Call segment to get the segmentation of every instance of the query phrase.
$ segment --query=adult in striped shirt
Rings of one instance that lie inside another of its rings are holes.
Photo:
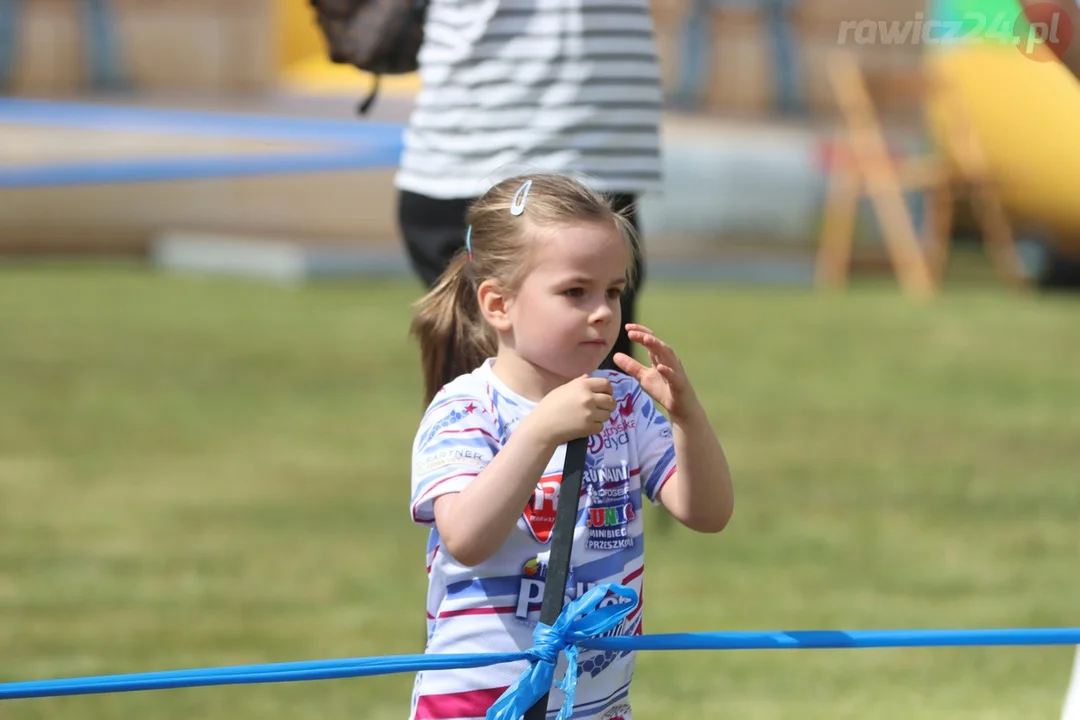
[[[733,500],[727,460],[676,354],[644,326],[628,324],[629,337],[649,350],[649,368],[624,354],[614,355],[620,371],[598,370],[622,326],[619,297],[632,278],[632,230],[602,196],[563,176],[532,175],[498,184],[470,208],[467,248],[456,256],[444,276],[419,304],[413,328],[420,340],[427,407],[413,443],[411,513],[413,521],[431,528],[427,545],[427,653],[519,653],[531,647],[543,595],[553,527],[559,502],[566,442],[588,437],[588,448],[566,592],[571,601],[595,585],[614,583],[633,587],[640,601],[611,634],[641,634],[644,567],[643,500],[661,504],[687,528],[718,533],[729,521]],[[416,678],[410,720],[477,720],[528,666],[523,661],[478,668],[420,672]],[[629,719],[633,652],[582,651],[572,671],[578,676],[572,716],[577,720]],[[551,718],[566,699],[559,688],[552,688],[548,709]],[[566,671],[563,655],[555,677]]]
[[[430,0],[419,58],[420,89],[404,135],[404,149],[395,182],[399,191],[398,222],[413,268],[430,289],[464,242],[467,205],[499,180],[526,172],[550,171],[577,176],[595,190],[608,194],[612,203],[639,230],[635,202],[642,193],[661,188],[660,132],[662,89],[649,0]],[[640,253],[635,254],[637,283],[622,298],[622,319],[631,323],[645,268]],[[632,354],[632,344],[622,330],[613,351]],[[615,368],[609,355],[603,367]]]

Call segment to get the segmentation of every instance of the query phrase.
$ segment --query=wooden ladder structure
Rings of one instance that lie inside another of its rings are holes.
[[[815,283],[819,289],[842,289],[849,278],[853,251],[855,222],[861,197],[868,197],[881,231],[885,252],[904,294],[918,298],[931,297],[940,289],[949,254],[954,202],[958,192],[968,192],[973,213],[982,230],[985,247],[1001,279],[1012,288],[1026,284],[1011,226],[993,184],[989,166],[959,96],[943,79],[924,70],[898,81],[913,91],[921,106],[939,112],[941,145],[950,151],[896,157],[892,154],[864,72],[853,53],[838,50],[829,57],[826,71],[840,111],[816,262]],[[905,201],[905,192],[923,191],[928,197],[924,226],[920,234]]]

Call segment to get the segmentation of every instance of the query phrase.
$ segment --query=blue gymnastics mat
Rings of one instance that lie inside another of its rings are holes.
[[[38,144],[48,146],[50,133],[61,134],[76,145],[83,134],[85,143],[104,144],[103,156],[69,159],[54,155],[38,160],[11,162],[0,147],[0,189],[112,183],[146,182],[348,170],[389,169],[396,166],[401,150],[402,124],[364,121],[360,119],[337,120],[226,112],[215,112],[22,99],[0,98],[0,134],[15,138],[11,147],[18,148],[19,134],[31,133]],[[136,156],[122,153],[108,158],[108,142],[131,136],[143,136],[145,146],[160,145],[160,151],[152,148]],[[186,142],[211,143],[215,149],[209,152],[177,154],[175,146]],[[229,142],[246,145],[244,151],[229,151]],[[265,151],[250,149],[264,143]]]

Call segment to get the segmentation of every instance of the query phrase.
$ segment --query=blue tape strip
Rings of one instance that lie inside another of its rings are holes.
[[[114,131],[123,130],[157,133],[178,133],[189,135],[260,139],[282,142],[393,144],[399,145],[404,127],[401,123],[374,122],[358,118],[339,120],[239,113],[199,111],[0,98],[0,124],[11,124]]]
[[[951,630],[895,630],[833,631],[825,630],[746,632],[708,632],[646,635],[631,637],[622,636],[585,640],[577,644],[582,648],[612,650],[705,650],[806,649],[845,649],[868,648],[1004,646],[1039,646],[1080,644],[1080,628],[1037,629]]]
[[[294,173],[307,173],[343,170],[394,168],[397,164],[401,148],[386,146],[373,146],[358,148],[333,148],[315,152],[218,155],[120,160],[23,166],[0,168],[0,188],[35,188],[87,184],[152,182]]]
[[[212,686],[333,679],[382,675],[413,671],[480,667],[526,659],[527,653],[436,655],[406,655],[369,658],[269,664],[89,677],[70,679],[16,682],[0,684],[0,700],[4,700]]]
[[[535,647],[523,653],[434,654],[408,655],[237,666],[62,679],[0,683],[0,700],[220,685],[348,678],[430,670],[481,667],[529,659],[530,667],[493,706],[488,718],[510,717],[521,708],[527,708],[549,687],[557,653],[574,646],[579,649],[630,650],[677,650],[792,649],[1080,645],[1080,628],[991,629],[987,630],[916,630],[712,632],[600,637],[640,602],[633,590],[621,585],[600,585],[570,603],[552,626],[538,624],[534,635]],[[573,682],[565,683],[567,699],[559,718],[572,706]],[[628,601],[617,605],[603,604],[612,594]]]

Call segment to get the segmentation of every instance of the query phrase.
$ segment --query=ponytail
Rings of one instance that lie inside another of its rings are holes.
[[[431,290],[414,305],[416,310],[409,332],[419,341],[424,383],[425,405],[429,404],[444,385],[459,376],[473,371],[497,352],[497,344],[492,330],[482,318],[466,252],[462,250],[457,253]]]

